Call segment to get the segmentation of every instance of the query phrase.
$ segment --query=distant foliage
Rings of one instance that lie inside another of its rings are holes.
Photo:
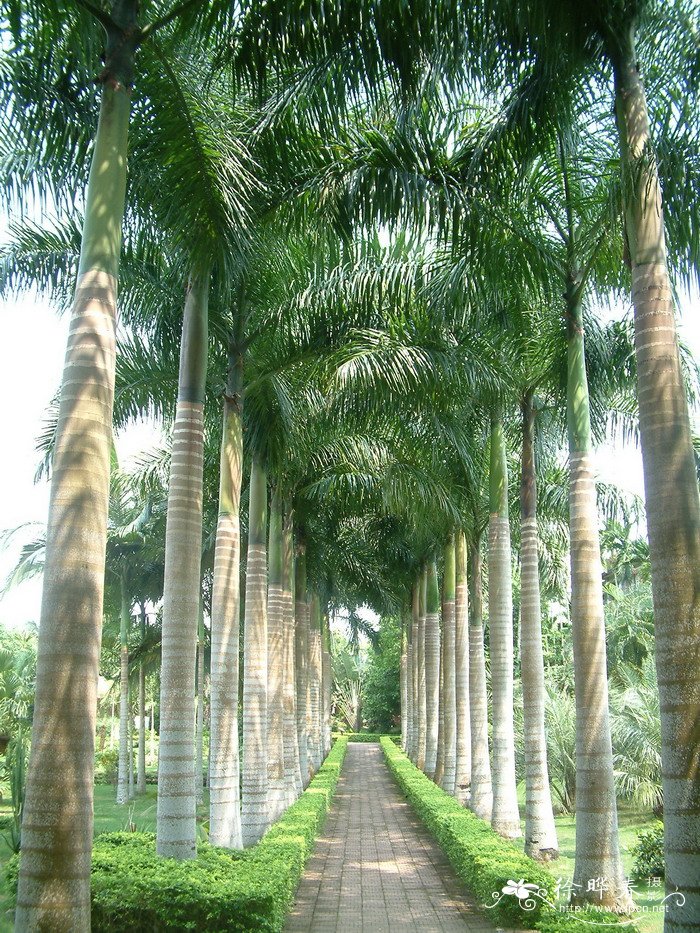
[[[363,717],[366,728],[372,732],[385,733],[394,731],[400,727],[400,668],[401,646],[401,621],[392,617],[382,617],[377,647],[369,650],[368,664],[363,686]]]
[[[664,845],[664,835],[663,824],[657,826],[639,833],[637,843],[630,849],[634,859],[633,876],[637,879],[647,879],[651,877],[664,877],[665,869],[663,845]]]

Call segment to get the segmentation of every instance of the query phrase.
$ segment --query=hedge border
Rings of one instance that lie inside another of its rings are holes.
[[[91,886],[93,929],[106,933],[214,930],[220,932],[249,930],[277,932],[282,930],[316,837],[321,831],[337,785],[347,748],[348,741],[341,737],[334,744],[328,756],[306,790],[270,829],[256,846],[243,851],[231,851],[200,842],[197,859],[181,862],[160,858],[156,854],[154,833],[107,833],[98,835],[94,841]],[[14,858],[8,866],[8,882],[16,892],[18,863]]]
[[[547,892],[547,900],[553,901],[556,881],[549,871],[513,844],[495,833],[490,826],[437,786],[417,768],[390,738],[382,737],[381,744],[387,765],[405,797],[444,851],[460,879],[484,908],[484,914],[497,925],[534,928],[544,933],[590,933],[593,923],[605,930],[619,925],[621,918],[611,912],[585,908],[575,914],[554,910],[536,898],[533,910],[524,911],[515,897],[504,896],[498,904],[486,910],[484,905],[493,903],[494,892],[500,892],[507,882],[520,879],[536,884]],[[638,933],[635,924],[625,924],[625,932]]]

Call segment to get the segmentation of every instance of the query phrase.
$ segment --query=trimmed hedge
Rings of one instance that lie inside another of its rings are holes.
[[[552,874],[515,845],[495,833],[488,823],[480,819],[427,778],[388,737],[382,737],[381,743],[388,766],[406,798],[445,852],[458,876],[483,906],[494,904],[494,892],[500,892],[508,882],[522,879],[546,891],[546,900],[554,903],[556,882]],[[525,911],[516,897],[504,895],[498,904],[484,912],[494,923],[512,927],[533,927],[545,933],[591,933],[591,923],[603,925],[618,923],[620,918],[614,914],[594,908],[573,912],[556,910],[534,897],[534,909]],[[635,926],[627,925],[624,929],[637,933]]]
[[[199,843],[197,859],[181,862],[157,857],[154,834],[116,833],[101,834],[95,838],[92,868],[92,926],[103,933],[120,933],[203,930],[232,931],[281,931],[316,835],[322,827],[336,787],[347,746],[347,740],[339,739],[305,792],[270,829],[256,846],[244,851],[231,851]],[[16,891],[16,864],[12,872]]]
[[[348,742],[355,743],[380,743],[383,738],[387,738],[400,744],[401,738],[400,734],[388,734],[366,733],[358,733],[334,734],[334,738],[345,738]]]

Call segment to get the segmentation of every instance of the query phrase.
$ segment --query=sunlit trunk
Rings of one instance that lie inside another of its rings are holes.
[[[435,560],[431,560],[427,566],[426,589],[425,658],[426,731],[425,775],[433,779],[436,768],[438,732],[439,700],[440,650],[439,612],[440,598]]]
[[[410,746],[409,755],[414,764],[417,764],[418,754],[419,710],[419,643],[420,593],[420,584],[417,577],[412,586],[411,601],[411,685],[412,693],[411,708],[412,714],[410,732]]]
[[[407,739],[408,723],[407,673],[408,663],[408,651],[405,613],[402,612],[401,619],[401,646],[399,678],[400,682],[400,704],[401,726],[401,745],[404,752],[407,750],[408,743]]]
[[[318,593],[313,591],[309,600],[309,695],[310,701],[309,720],[309,754],[314,774],[318,770],[322,761],[321,748],[321,711],[320,707],[321,693],[322,660],[321,653],[321,624],[320,603]]]
[[[305,789],[309,781],[308,737],[307,724],[308,665],[309,618],[306,591],[306,567],[305,546],[300,544],[297,551],[295,581],[295,643],[296,677],[297,725],[300,767],[302,784]]]
[[[439,670],[438,715],[438,725],[437,746],[436,765],[433,780],[438,786],[442,786],[444,774],[445,756],[445,735],[444,731],[445,721],[445,702],[444,693],[445,689],[444,676],[445,661],[444,656],[445,648],[444,631],[440,625]],[[444,621],[444,601],[442,605],[441,617]]]
[[[268,743],[268,808],[271,822],[275,821],[281,814],[286,804],[286,793],[284,763],[284,714],[283,710],[284,674],[284,648],[283,641],[284,601],[282,579],[283,520],[281,495],[278,485],[272,494],[269,529],[268,624]]]
[[[118,776],[116,802],[123,805],[127,803],[129,798],[129,721],[129,679],[128,630],[130,619],[130,604],[126,580],[123,575],[120,581],[121,595],[120,622],[120,715]]]
[[[139,661],[139,703],[138,707],[139,729],[138,734],[137,777],[136,792],[143,795],[146,791],[146,700],[145,668],[142,661]],[[145,605],[141,602],[140,623],[140,633],[142,647],[145,641],[146,629],[146,614]]]
[[[268,670],[267,601],[267,557],[266,553],[267,491],[266,472],[259,456],[254,453],[251,470],[249,506],[249,525],[244,618],[243,747],[243,766],[241,819],[243,844],[247,846],[257,843],[269,826],[267,687]]]
[[[480,540],[476,540],[470,547],[469,562],[470,571],[469,580],[470,590],[469,609],[470,613],[469,626],[470,656],[469,668],[470,680],[471,748],[472,769],[471,778],[471,796],[470,807],[477,816],[487,821],[491,820],[493,805],[492,779],[489,753],[488,730],[488,710],[484,642],[482,589],[482,568]]]
[[[450,537],[445,549],[443,596],[443,636],[444,646],[442,654],[444,661],[444,686],[443,690],[444,710],[443,718],[444,734],[444,771],[441,784],[443,790],[451,794],[455,794],[456,768],[456,683],[455,620],[456,558],[454,537]]]
[[[615,36],[618,46],[613,56],[623,172],[626,230],[631,262],[640,425],[653,595],[657,677],[660,696],[666,892],[683,891],[685,903],[671,897],[665,919],[665,932],[700,929],[700,692],[697,685],[700,666],[700,510],[687,400],[681,367],[667,263],[661,191],[650,136],[646,97],[637,66],[633,23],[626,34]]]
[[[521,501],[521,677],[523,693],[524,742],[526,778],[525,852],[537,860],[549,860],[558,856],[558,845],[552,806],[548,772],[545,727],[545,687],[542,642],[540,593],[538,559],[537,502],[535,451],[535,413],[532,393],[528,393],[523,402],[523,431]]]
[[[243,360],[232,344],[229,350],[229,372],[224,400],[219,482],[219,508],[216,537],[212,600],[211,635],[210,800],[210,842],[218,846],[237,849],[243,847],[240,814],[240,766],[238,717],[239,695],[240,579],[240,501],[242,478],[242,396]]]
[[[494,830],[506,838],[515,838],[521,835],[516,786],[515,768],[513,696],[513,622],[511,552],[508,507],[508,477],[502,421],[495,417],[491,424],[491,442],[489,496],[490,505],[488,558],[490,651],[493,706],[493,808],[491,820]]]
[[[300,766],[298,734],[297,730],[295,636],[293,522],[291,509],[286,508],[283,527],[282,560],[283,634],[284,670],[283,695],[284,730],[284,760],[287,805],[291,805],[303,790]]]
[[[330,636],[329,619],[326,611],[323,619],[322,642],[323,701],[323,758],[327,756],[331,748],[332,739],[331,734],[331,708],[332,686],[332,664],[330,644]]]
[[[467,555],[466,539],[463,532],[459,531],[456,536],[455,613],[455,684],[456,746],[455,797],[465,806],[470,800],[471,772],[471,722],[469,688],[469,631],[468,608]]]
[[[427,582],[427,568],[423,567],[419,575],[418,589],[419,593],[418,650],[418,730],[417,765],[421,770],[425,770],[426,752],[426,724],[427,720],[425,652],[426,638],[426,604]]]
[[[187,290],[181,347],[178,399],[174,426],[166,528],[160,710],[160,737],[157,810],[157,850],[160,855],[183,859],[194,858],[196,853],[195,736],[195,672],[200,595],[204,426],[204,402],[207,362],[209,273],[193,273]]]
[[[200,599],[198,626],[197,659],[197,694],[196,727],[195,770],[196,792],[197,804],[201,803],[203,799],[203,774],[204,770],[203,753],[204,719],[204,637],[203,606]]]
[[[94,745],[98,673],[101,642],[114,388],[117,284],[126,183],[127,143],[133,58],[125,43],[120,56],[129,74],[113,71],[114,39],[110,39],[105,65],[101,104],[84,207],[85,216],[78,273],[61,386],[48,519],[30,761],[27,776],[15,925],[16,930],[63,929],[81,933],[90,929],[90,879],[93,826]],[[125,28],[133,28],[138,9],[136,1],[122,4]]]

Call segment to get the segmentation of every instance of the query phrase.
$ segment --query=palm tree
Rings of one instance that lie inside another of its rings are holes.
[[[456,642],[455,623],[456,557],[454,536],[451,536],[445,548],[443,595],[443,637],[444,649],[443,653],[444,671],[444,772],[441,784],[443,790],[454,795],[456,778],[457,729],[456,712]]]
[[[491,821],[494,829],[506,838],[515,838],[521,835],[516,789],[513,714],[513,636],[511,554],[508,508],[508,479],[503,424],[498,416],[493,416],[491,423],[490,469],[489,473],[490,505],[488,562],[489,578],[489,621],[493,708],[493,810]]]
[[[309,781],[308,733],[307,716],[308,676],[308,658],[309,626],[306,581],[306,545],[302,542],[298,545],[296,559],[294,596],[295,600],[295,660],[297,728],[300,766],[302,785],[305,789]]]
[[[242,828],[243,845],[252,845],[257,843],[269,826],[270,820],[268,779],[267,710],[268,691],[267,574],[266,538],[267,520],[267,485],[266,472],[259,455],[254,453],[251,467],[249,509],[248,554],[247,560],[244,629],[243,736]]]
[[[290,805],[303,791],[299,744],[299,735],[297,729],[297,709],[295,646],[294,581],[294,566],[293,515],[290,507],[285,510],[283,530],[282,557],[283,631],[284,655],[283,698],[284,710],[284,744],[285,782],[287,786],[287,801]]]
[[[465,534],[461,530],[456,533],[455,546],[456,581],[455,590],[455,677],[456,733],[455,796],[464,806],[470,801],[471,771],[471,722],[469,688],[470,671],[469,660],[468,588],[467,569],[467,548]]]
[[[271,500],[269,530],[269,575],[267,603],[268,607],[268,640],[267,713],[268,717],[267,740],[268,764],[268,785],[270,822],[274,822],[280,815],[286,804],[284,753],[284,711],[283,706],[284,678],[284,649],[283,636],[284,612],[282,552],[283,546],[283,521],[281,492],[278,483],[274,488]]]
[[[470,683],[469,687],[471,728],[471,754],[472,762],[470,807],[478,817],[487,821],[491,820],[493,808],[493,796],[488,737],[488,707],[484,645],[481,541],[479,536],[472,540],[469,552],[469,613],[469,667]]]
[[[439,702],[440,654],[440,637],[439,620],[440,598],[436,563],[434,559],[427,563],[426,574],[425,605],[426,609],[425,622],[425,695],[426,699],[425,740],[426,746],[424,771],[428,777],[433,778],[436,770],[437,756]]]

